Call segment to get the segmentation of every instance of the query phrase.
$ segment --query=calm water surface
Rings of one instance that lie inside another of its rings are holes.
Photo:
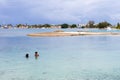
[[[3,80],[120,80],[120,43],[119,45],[120,40],[120,36],[84,36],[64,37],[29,37],[25,35],[29,33],[39,32],[54,31],[53,29],[4,29],[0,29],[0,79]],[[38,51],[40,55],[37,59],[33,56],[35,51]],[[30,56],[27,60],[25,57],[26,52],[30,54]],[[75,31],[75,29],[73,30],[70,29],[65,31]],[[91,31],[95,31],[97,30],[93,30]]]

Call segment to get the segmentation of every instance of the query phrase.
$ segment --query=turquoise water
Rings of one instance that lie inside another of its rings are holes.
[[[29,37],[25,35],[29,33],[39,32],[54,31],[53,29],[0,29],[0,79],[3,80],[120,80],[120,46],[119,42],[120,40],[120,36],[87,36],[57,37]],[[38,51],[40,55],[37,59],[33,56],[35,51]],[[26,52],[30,54],[30,56],[27,60],[25,57]],[[77,29],[68,29],[65,31],[76,31]],[[92,30],[90,31],[95,31],[97,32],[99,30]],[[119,33],[119,30],[115,30],[118,31]],[[106,30],[101,30],[104,31]]]

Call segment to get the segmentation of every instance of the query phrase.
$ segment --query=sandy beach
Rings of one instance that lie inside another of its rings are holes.
[[[32,33],[27,35],[27,36],[38,37],[48,37],[61,36],[75,36],[88,35],[120,35],[120,33],[118,32],[45,32],[41,33]]]

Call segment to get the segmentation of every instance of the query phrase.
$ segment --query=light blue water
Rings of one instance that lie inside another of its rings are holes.
[[[0,79],[3,80],[120,80],[120,43],[119,45],[120,40],[120,36],[87,36],[57,37],[30,37],[26,36],[27,33],[42,32],[51,31],[55,31],[52,29],[23,29],[0,29]],[[37,59],[34,56],[34,51],[38,51],[40,55]],[[24,57],[26,53],[30,53],[30,57],[27,59]],[[76,31],[76,29],[73,30],[71,29],[65,31]],[[95,30],[90,30],[93,31],[97,31]]]

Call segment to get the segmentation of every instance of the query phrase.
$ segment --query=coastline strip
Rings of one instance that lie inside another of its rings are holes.
[[[120,33],[118,32],[45,32],[41,33],[35,33],[27,34],[27,36],[38,37],[50,37],[63,36],[75,36],[88,35],[120,35]]]

